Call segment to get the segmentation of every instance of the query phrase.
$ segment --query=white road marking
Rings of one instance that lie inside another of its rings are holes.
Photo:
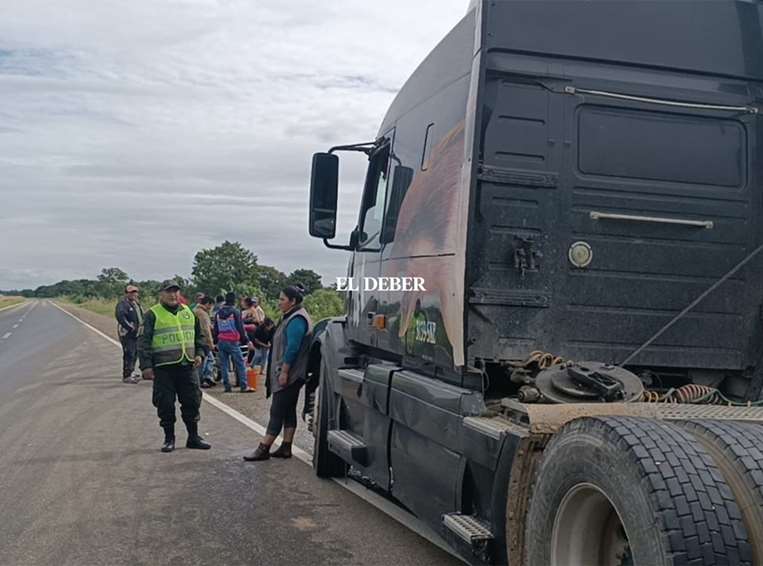
[[[420,536],[449,554],[461,560],[464,560],[452,551],[445,542],[438,534],[423,523],[390,501],[353,480],[345,478],[334,478],[333,481],[367,502]],[[266,428],[219,400],[208,394],[202,394],[202,400],[208,403],[260,435],[265,435]],[[51,304],[78,322],[115,345],[121,348],[121,344],[117,341],[58,305],[52,301],[47,301]],[[295,457],[306,464],[312,466],[312,457],[307,452],[292,444],[292,452]]]
[[[240,413],[223,402],[208,394],[203,394],[202,399],[233,418],[252,430],[263,436],[266,434],[266,428]],[[312,465],[312,458],[307,452],[292,444],[292,452],[294,456],[308,465]]]
[[[47,301],[52,305],[58,309],[83,325],[89,329],[107,340],[116,346],[121,348],[121,344],[117,341],[101,331],[72,314],[58,305],[52,301]]]
[[[4,340],[10,337],[12,334],[11,332],[7,332],[2,338]]]
[[[19,324],[16,324],[11,328],[15,329],[19,327]]]

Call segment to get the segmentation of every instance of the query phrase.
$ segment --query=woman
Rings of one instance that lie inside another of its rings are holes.
[[[243,457],[248,461],[263,461],[271,457],[288,458],[292,457],[292,445],[297,423],[297,405],[300,391],[305,379],[309,345],[312,332],[312,322],[309,315],[302,305],[304,290],[301,286],[289,286],[282,290],[279,297],[278,308],[284,314],[274,333],[267,373],[268,396],[273,395],[270,412],[270,418],[265,436],[255,451],[250,455]],[[284,433],[281,446],[271,454],[269,449],[283,428]]]
[[[258,324],[259,324],[258,315],[256,308],[256,303],[249,297],[243,297],[240,302],[241,312],[241,316],[245,331],[250,342],[253,342],[255,332]],[[255,349],[250,349],[247,356],[247,365],[251,366],[255,352]]]
[[[249,297],[242,297],[240,301],[241,316],[244,324],[255,324],[256,313],[254,312],[252,299]]]

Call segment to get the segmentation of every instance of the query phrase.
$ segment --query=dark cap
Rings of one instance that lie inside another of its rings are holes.
[[[165,280],[165,281],[161,283],[160,291],[168,291],[173,289],[176,290],[180,290],[180,287],[175,280]]]

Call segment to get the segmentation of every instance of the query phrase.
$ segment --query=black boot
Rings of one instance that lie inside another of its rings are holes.
[[[290,442],[283,441],[278,449],[270,455],[275,458],[280,458],[287,459],[292,457],[292,443]]]
[[[172,452],[175,448],[175,444],[174,425],[169,425],[164,427],[165,437],[164,443],[161,449],[161,452],[166,453]]]
[[[204,441],[204,440],[198,433],[198,427],[196,422],[185,423],[188,431],[188,437],[186,447],[190,449],[196,449],[207,450],[211,448],[210,444]]]
[[[270,459],[270,446],[260,443],[256,450],[250,455],[244,456],[244,460],[252,462],[255,461],[262,461]]]

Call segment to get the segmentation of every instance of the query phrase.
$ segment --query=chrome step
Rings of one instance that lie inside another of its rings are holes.
[[[494,535],[487,524],[475,516],[471,515],[465,515],[458,513],[443,514],[443,525],[449,530],[458,536],[473,547],[494,539]]]
[[[363,466],[368,466],[368,456],[367,447],[363,439],[346,430],[330,430],[327,435],[327,439],[329,450],[338,455],[348,463],[355,462]]]
[[[463,418],[463,425],[466,427],[488,436],[497,440],[501,440],[510,430],[516,430],[516,425],[505,419],[496,417],[489,418],[483,417],[476,417],[472,416]]]

